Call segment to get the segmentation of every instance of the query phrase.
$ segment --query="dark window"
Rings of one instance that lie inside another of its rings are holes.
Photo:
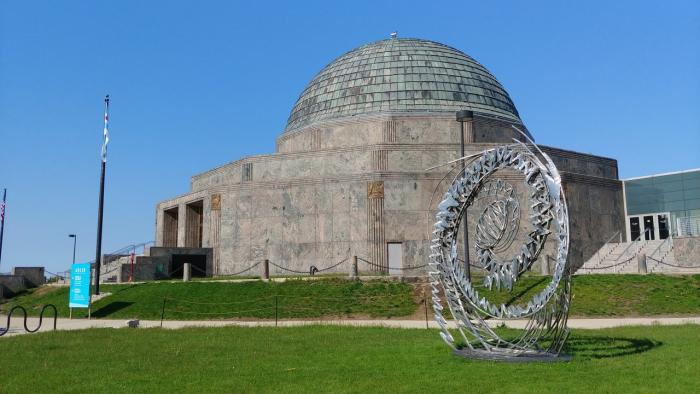
[[[655,239],[654,230],[654,225],[653,216],[645,216],[643,217],[644,227],[644,233],[645,231],[644,238],[646,240],[653,240]]]
[[[629,241],[634,241],[638,239],[641,233],[640,228],[640,224],[639,219],[638,217],[634,217],[629,219],[630,221],[630,230],[631,240]]]
[[[667,215],[663,214],[665,215],[658,215],[659,233],[659,235],[660,239],[664,239],[668,238],[669,234],[669,230],[668,221]]]

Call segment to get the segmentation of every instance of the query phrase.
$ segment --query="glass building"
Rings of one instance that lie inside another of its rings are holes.
[[[627,239],[632,241],[639,239],[654,240],[665,239],[671,236],[700,236],[700,168],[686,171],[627,179],[623,181],[623,189],[625,197]]]

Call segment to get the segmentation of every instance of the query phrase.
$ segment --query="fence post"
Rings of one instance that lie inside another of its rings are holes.
[[[423,292],[423,300],[425,312],[425,315],[426,329],[429,329],[428,313],[427,300],[425,292],[425,289]]]
[[[646,254],[642,253],[637,255],[638,267],[638,273],[643,274],[647,274],[647,258]]]
[[[168,298],[164,298],[163,301],[162,308],[161,319],[160,326],[162,329],[163,323],[165,310],[166,300]]]
[[[357,256],[353,256],[352,260],[350,276],[352,278],[357,278],[358,276],[358,260]]]
[[[269,261],[270,260],[266,259],[263,261],[262,274],[261,279],[265,280],[269,280]]]
[[[183,266],[183,282],[187,282],[191,280],[191,268],[192,268],[190,263],[184,263]]]
[[[279,326],[278,325],[278,295],[275,295],[275,327]]]

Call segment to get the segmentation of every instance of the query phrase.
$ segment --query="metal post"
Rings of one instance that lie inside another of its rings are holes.
[[[106,168],[106,152],[108,140],[107,129],[108,131],[109,95],[105,96],[104,129],[104,135],[105,139],[103,142],[101,164],[100,189],[99,196],[98,217],[98,221],[96,245],[96,256],[95,261],[96,269],[95,294],[100,295],[99,289],[100,279],[101,257],[102,237],[103,221],[104,195],[104,184]]]
[[[358,258],[357,256],[353,256],[351,269],[351,273],[350,274],[351,278],[357,278],[358,276]]]
[[[103,221],[104,193],[104,181],[105,177],[106,163],[102,160],[101,166],[100,189],[99,195],[98,216],[97,237],[96,246],[95,269],[95,274],[96,278],[95,285],[95,294],[100,295],[99,289],[101,262],[102,235]]]
[[[267,259],[265,259],[263,263],[263,272],[262,279],[265,280],[269,280],[270,276],[269,275],[269,260]]]
[[[6,189],[5,187],[3,194],[3,199],[2,204],[0,207],[1,208],[0,215],[0,262],[1,264],[2,249],[4,230],[5,215],[6,205]]]
[[[76,247],[77,239],[77,235],[75,234],[69,234],[69,237],[74,239],[73,256],[73,258],[72,263],[75,264]]]
[[[165,310],[166,300],[168,298],[164,298],[163,301],[162,307],[161,320],[160,325],[161,329],[163,327],[163,323]]]
[[[456,120],[460,122],[460,157],[465,157],[465,123],[473,121],[473,112],[471,111],[464,110],[456,112]],[[471,281],[469,254],[468,229],[468,216],[466,208],[462,217],[463,225],[463,235],[464,257],[464,268],[468,280]],[[466,168],[466,160],[461,161],[462,168]],[[472,142],[471,134],[469,141]]]
[[[425,311],[425,315],[426,329],[429,329],[428,314],[427,299],[424,290],[423,295],[424,307]]]
[[[278,295],[275,295],[275,327],[279,326],[278,325]]]
[[[129,281],[130,283],[133,282],[134,274],[134,268],[135,252],[135,248],[134,246],[134,250],[131,255],[130,268],[130,276]]]

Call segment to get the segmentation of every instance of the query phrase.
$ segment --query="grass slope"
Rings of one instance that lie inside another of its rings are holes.
[[[258,281],[237,283],[215,282],[155,282],[133,285],[104,285],[101,290],[114,294],[93,304],[94,317],[160,319],[163,299],[167,297],[165,318],[188,320],[234,318],[257,318],[274,319],[276,301],[278,318],[312,318],[334,316],[347,316],[392,317],[409,316],[420,310],[422,298],[412,296],[422,292],[409,284],[383,281],[363,283],[339,279],[325,279],[314,281],[291,280],[281,283],[266,283]],[[673,276],[657,275],[584,275],[574,277],[571,316],[595,317],[674,315],[700,315],[700,275]],[[58,307],[60,316],[67,316],[68,289],[44,287],[14,299],[1,307],[5,311],[17,304],[35,308],[30,312],[36,314],[38,305],[52,303]],[[493,292],[479,291],[495,302],[524,303],[548,283],[548,277],[524,276],[517,282],[512,292]],[[84,310],[76,310],[76,316],[84,316]]]
[[[334,279],[315,281],[289,280],[281,283],[256,281],[236,283],[216,282],[155,282],[131,285],[102,285],[101,291],[113,294],[94,303],[91,311],[94,317],[160,319],[164,300],[167,297],[165,319],[190,320],[205,320],[229,318],[255,318],[274,319],[276,309],[279,318],[314,318],[326,316],[363,315],[374,317],[389,317],[411,315],[416,309],[413,299],[411,286],[405,283],[387,282],[358,282]],[[51,303],[57,306],[60,316],[68,316],[68,288],[44,288],[12,300],[1,308],[6,311],[15,305],[31,306],[33,315],[38,312],[35,306]],[[72,315],[80,317],[87,314],[85,309],[75,309]]]
[[[0,391],[7,393],[50,392],[387,392],[695,392],[700,385],[700,326],[657,326],[574,331],[565,350],[574,357],[570,363],[542,364],[514,364],[470,361],[453,356],[434,330],[413,330],[345,327],[245,328],[238,327],[171,330],[149,329],[97,329],[67,332],[53,332],[0,339]]]

